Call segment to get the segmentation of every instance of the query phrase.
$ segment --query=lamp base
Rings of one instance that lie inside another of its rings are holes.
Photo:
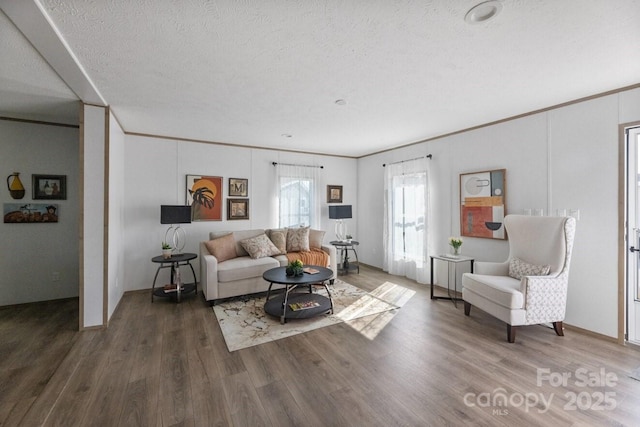
[[[169,240],[167,238],[172,231],[171,240],[173,244],[174,249],[177,253],[181,253],[184,248],[186,244],[186,231],[178,225],[178,226],[171,225],[167,230],[165,234],[165,242]],[[180,235],[180,234],[182,234],[182,239]]]
[[[336,220],[335,229],[334,229],[337,240],[342,242],[346,240],[347,231],[347,227],[343,220],[339,219],[340,220]]]

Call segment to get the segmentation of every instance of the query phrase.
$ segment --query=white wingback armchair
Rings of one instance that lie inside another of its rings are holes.
[[[515,342],[516,326],[546,323],[552,323],[558,336],[563,336],[563,321],[565,316],[569,270],[576,225],[575,217],[541,217],[517,215],[507,215],[503,221],[509,239],[510,251],[508,260],[502,263],[486,262],[475,262],[474,273],[465,273],[462,279],[465,316],[469,316],[472,305],[507,323],[507,338],[510,343]]]

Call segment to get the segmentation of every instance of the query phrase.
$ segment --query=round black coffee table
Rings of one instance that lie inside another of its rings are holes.
[[[285,323],[287,319],[296,319],[307,318],[329,312],[333,313],[333,302],[327,282],[333,279],[333,271],[328,268],[317,266],[307,266],[303,268],[318,271],[313,274],[306,272],[301,276],[286,276],[286,267],[279,267],[263,272],[263,280],[270,282],[264,308],[265,312],[276,317],[280,317],[281,324]],[[271,297],[271,291],[274,284],[285,286],[284,293]],[[312,291],[314,286],[324,286],[328,296],[321,295]],[[297,288],[308,287],[308,292],[294,292]]]

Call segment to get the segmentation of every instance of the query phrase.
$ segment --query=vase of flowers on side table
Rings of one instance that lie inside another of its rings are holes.
[[[461,255],[460,254],[460,249],[463,243],[463,241],[461,237],[450,237],[449,240],[449,244],[452,248],[452,255],[457,256]]]

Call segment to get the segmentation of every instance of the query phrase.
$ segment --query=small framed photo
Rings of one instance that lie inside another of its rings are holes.
[[[229,191],[228,195],[231,197],[248,197],[248,179],[234,178],[229,178]]]
[[[327,185],[327,203],[342,203],[343,197],[343,186],[339,185]]]
[[[227,216],[227,220],[242,220],[249,219],[249,199],[236,199],[228,198]]]
[[[33,199],[67,200],[67,196],[66,175],[38,175],[32,174],[32,185]]]

